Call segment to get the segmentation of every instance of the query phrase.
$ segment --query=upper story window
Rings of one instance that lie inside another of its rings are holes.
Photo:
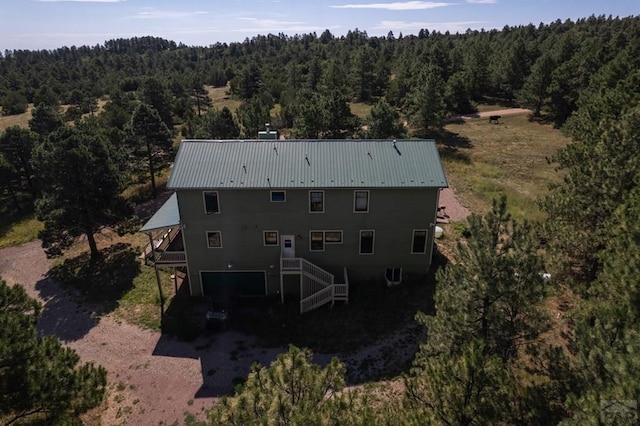
[[[205,211],[206,214],[215,214],[220,213],[218,194],[218,191],[206,191],[208,192],[203,192]]]
[[[427,230],[422,229],[418,229],[413,231],[412,245],[411,254],[425,254],[427,251]]]
[[[374,254],[374,240],[375,230],[361,230],[360,235],[359,254]]]
[[[286,191],[271,191],[270,194],[270,198],[271,202],[286,202]]]
[[[354,212],[368,212],[369,208],[369,190],[355,190],[354,193]]]
[[[222,248],[222,244],[221,233],[220,231],[208,231],[207,234],[207,247],[210,248]]]
[[[309,211],[313,213],[319,213],[324,212],[324,191],[309,191]]]

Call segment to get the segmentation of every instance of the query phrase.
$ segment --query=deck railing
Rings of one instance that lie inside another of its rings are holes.
[[[303,313],[310,311],[326,304],[333,301],[334,286],[329,286],[305,298],[300,301],[300,312]]]
[[[328,285],[333,284],[335,278],[333,274],[310,262],[303,258],[281,258],[281,271],[295,272],[297,271],[304,272]]]
[[[168,251],[154,250],[153,257],[154,261],[158,264],[186,264],[186,255],[184,251]]]
[[[336,284],[334,275],[320,267],[310,262],[303,258],[281,258],[281,273],[286,274],[291,274],[293,273],[301,275],[301,291],[300,312],[304,313],[329,303],[333,304],[336,300],[348,302],[349,294],[349,284],[347,271],[344,267],[344,283]]]

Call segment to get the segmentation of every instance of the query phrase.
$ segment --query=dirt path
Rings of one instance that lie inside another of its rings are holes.
[[[38,329],[42,334],[53,335],[78,352],[83,362],[92,361],[105,367],[109,373],[109,389],[108,406],[101,419],[102,425],[135,425],[182,424],[185,411],[202,416],[204,409],[211,406],[219,396],[232,394],[234,381],[245,379],[253,362],[269,365],[285,348],[264,348],[257,346],[253,338],[233,331],[198,339],[194,342],[180,342],[159,333],[119,321],[111,315],[98,316],[89,307],[80,303],[72,291],[62,288],[46,276],[51,264],[44,253],[38,241],[0,250],[0,276],[10,284],[21,284],[30,295],[44,303]],[[404,367],[412,358],[417,348],[416,331],[413,324],[370,346],[352,354],[316,354],[314,361],[324,365],[334,355],[338,355],[358,382],[365,375],[375,376],[378,371],[387,371]],[[446,212],[452,221],[463,220],[470,212],[458,203],[450,188],[441,191],[440,204],[446,206]]]
[[[531,110],[523,108],[511,108],[507,109],[497,110],[491,111],[487,111],[456,116],[450,118],[446,121],[455,121],[468,119],[479,118],[484,118],[492,116],[499,116],[520,114],[527,113],[531,113]]]

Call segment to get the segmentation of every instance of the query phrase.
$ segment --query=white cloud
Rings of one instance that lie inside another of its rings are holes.
[[[246,28],[233,28],[226,31],[240,32],[255,31],[284,32],[304,32],[323,31],[326,29],[334,29],[339,27],[334,27],[328,28],[325,26],[309,25],[308,23],[300,21],[289,21],[273,19],[264,19],[247,17],[237,18],[242,21],[246,21],[250,23],[250,26]]]
[[[466,3],[477,4],[494,4],[498,3],[498,0],[465,0],[468,2]]]
[[[468,29],[480,26],[484,24],[488,24],[488,22],[478,21],[431,22],[416,22],[394,21],[381,21],[379,25],[373,29],[379,30],[392,31],[415,31],[423,29],[427,29],[430,31],[444,32],[448,31],[451,33],[464,32]]]
[[[142,9],[136,14],[128,17],[128,19],[155,20],[161,19],[170,20],[183,19],[195,16],[207,14],[209,12],[201,11],[184,12],[182,11],[170,11],[158,10],[154,8],[148,7]]]
[[[421,1],[409,1],[405,2],[381,3],[357,4],[335,5],[330,6],[331,8],[352,9],[373,9],[396,10],[400,11],[407,10],[419,10],[439,8],[453,5],[452,3]]]

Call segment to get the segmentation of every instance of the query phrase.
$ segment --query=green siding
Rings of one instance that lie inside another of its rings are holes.
[[[342,282],[343,267],[347,267],[352,281],[372,278],[381,280],[387,266],[403,267],[403,276],[426,272],[430,263],[431,246],[427,247],[427,254],[411,254],[413,229],[428,229],[428,246],[433,242],[433,228],[429,225],[434,223],[439,188],[369,188],[369,213],[354,213],[354,188],[325,188],[325,213],[309,213],[309,200],[308,189],[286,189],[286,202],[270,202],[270,189],[242,190],[219,190],[220,214],[205,214],[202,190],[180,190],[178,196],[182,222],[194,295],[199,295],[200,271],[225,270],[230,262],[237,271],[267,271],[268,293],[279,291],[279,265],[281,246],[263,246],[263,230],[277,230],[281,235],[296,235],[296,257],[303,257],[335,274],[337,282]],[[313,230],[343,230],[343,244],[325,244],[323,252],[309,251],[309,233]],[[375,249],[373,255],[359,255],[359,230],[375,229]],[[223,248],[214,249],[207,248],[206,231],[222,231]]]

